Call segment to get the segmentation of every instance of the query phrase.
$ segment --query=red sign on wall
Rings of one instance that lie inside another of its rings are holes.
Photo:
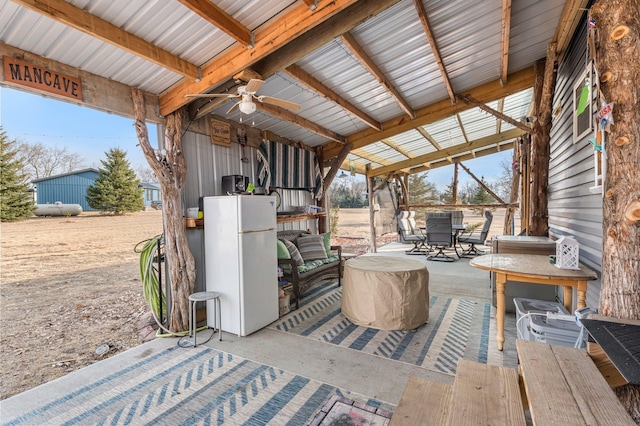
[[[3,57],[4,69],[4,81],[16,85],[28,87],[41,91],[58,95],[81,101],[83,100],[82,95],[82,85],[80,79],[35,65],[22,60],[6,56]]]

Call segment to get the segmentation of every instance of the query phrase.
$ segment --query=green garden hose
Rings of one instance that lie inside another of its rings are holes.
[[[155,320],[159,328],[156,333],[156,337],[163,337],[184,336],[190,331],[172,332],[163,326],[161,319],[165,317],[167,312],[166,305],[166,295],[161,295],[162,289],[160,288],[158,272],[154,267],[154,259],[158,254],[158,247],[164,244],[163,235],[158,235],[154,237],[140,242],[135,246],[134,251],[140,254],[140,260],[139,264],[141,280],[143,285],[144,297],[151,310]],[[198,331],[208,328],[205,326],[195,330]],[[165,332],[161,334],[161,330]]]

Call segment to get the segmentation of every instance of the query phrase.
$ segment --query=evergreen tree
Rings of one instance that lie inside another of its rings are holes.
[[[471,197],[470,204],[492,204],[497,202],[482,186],[476,183],[476,187]],[[481,214],[485,208],[476,208],[475,211]],[[482,177],[481,179],[483,183],[488,186],[487,182]]]
[[[33,215],[34,206],[33,197],[30,192],[26,176],[24,173],[24,165],[18,158],[18,153],[15,148],[16,140],[10,140],[0,126],[0,222],[13,221],[27,218]]]
[[[427,181],[428,172],[423,172],[409,175],[409,204],[430,204],[437,203],[439,198],[438,193],[433,183]]]
[[[144,206],[143,195],[143,189],[138,187],[140,182],[130,164],[126,158],[126,152],[117,148],[112,148],[106,153],[107,159],[101,161],[104,168],[100,170],[97,178],[93,184],[88,187],[86,200],[91,208],[102,211],[111,212],[118,215],[129,212],[142,210]]]

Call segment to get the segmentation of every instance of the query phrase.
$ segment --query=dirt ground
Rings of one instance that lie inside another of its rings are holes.
[[[149,311],[142,294],[142,285],[139,273],[139,254],[133,251],[136,244],[162,233],[161,211],[151,210],[118,217],[87,213],[72,217],[35,217],[25,221],[1,224],[0,230],[0,400],[21,392],[143,343],[137,332],[139,320]],[[341,209],[338,221],[338,232],[332,237],[332,244],[342,244],[344,252],[360,254],[366,252],[369,245],[369,209]],[[503,212],[497,211],[491,234],[501,233]],[[397,240],[396,234],[386,234],[377,239],[378,246]],[[484,219],[465,210],[465,222],[480,223]],[[110,351],[100,357],[95,350],[106,343]]]

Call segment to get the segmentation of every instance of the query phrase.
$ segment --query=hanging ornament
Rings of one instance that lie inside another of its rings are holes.
[[[596,22],[594,18],[590,17],[589,16],[588,23],[589,28],[595,28],[596,26]]]
[[[585,80],[585,87],[583,87],[581,93],[576,111],[576,115],[580,115],[583,113],[587,106],[589,98],[589,80],[587,77]]]
[[[602,145],[597,143],[597,141],[595,137],[591,138],[589,140],[592,146],[594,151],[602,151]]]
[[[604,130],[609,131],[609,126],[614,124],[612,113],[614,105],[614,102],[608,103],[603,99],[601,99],[601,109],[598,111],[597,116],[600,120],[599,128]]]

